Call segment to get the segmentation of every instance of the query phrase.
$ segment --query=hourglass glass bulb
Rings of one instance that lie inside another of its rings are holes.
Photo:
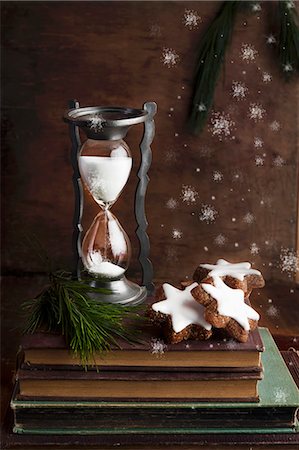
[[[105,208],[109,207],[115,202],[122,191],[128,179],[132,166],[132,160],[128,146],[123,140],[111,141],[95,141],[89,139],[83,144],[78,162],[81,175],[88,189],[96,202],[101,206]]]
[[[85,236],[82,245],[82,257],[83,263],[87,270],[93,275],[100,278],[118,279],[122,277],[129,264],[131,249],[129,239],[123,228],[113,214],[108,210],[103,210],[95,218],[91,226]]]

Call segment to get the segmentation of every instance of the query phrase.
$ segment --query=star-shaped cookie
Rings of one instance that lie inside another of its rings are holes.
[[[205,307],[205,319],[216,328],[225,328],[230,335],[240,342],[247,342],[249,331],[255,329],[260,316],[252,307],[245,303],[244,291],[241,289],[233,289],[226,284],[218,275],[212,277],[207,277],[204,282],[196,286],[192,290],[192,294],[197,301]]]
[[[226,284],[232,288],[244,290],[245,298],[248,298],[254,288],[260,288],[264,287],[265,283],[260,271],[251,268],[251,264],[248,262],[231,263],[223,259],[219,259],[215,264],[202,264],[197,267],[193,276],[194,281],[199,283],[204,282],[206,277],[213,277],[217,276],[222,278]]]
[[[208,339],[212,333],[212,325],[208,323],[204,317],[204,307],[195,300],[191,292],[198,284],[194,283],[182,290],[176,288],[168,283],[164,283],[161,289],[157,291],[156,299],[160,300],[152,305],[149,312],[149,316],[153,322],[159,324],[162,328],[166,341],[172,343],[176,343],[186,339]]]

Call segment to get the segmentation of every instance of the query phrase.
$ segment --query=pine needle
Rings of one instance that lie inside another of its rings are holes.
[[[287,81],[294,73],[299,70],[299,38],[298,17],[295,5],[294,5],[289,1],[279,1],[278,4],[279,36],[279,52],[280,66]]]
[[[71,279],[71,276],[63,272],[50,273],[50,284],[34,299],[24,303],[23,307],[29,314],[24,333],[34,333],[40,330],[59,332],[64,336],[67,344],[75,355],[79,356],[83,366],[87,367],[94,358],[96,352],[104,352],[109,351],[111,345],[117,345],[117,339],[121,338],[132,343],[136,342],[138,333],[129,323],[141,319],[140,313],[140,307],[126,307],[121,305],[103,302],[98,302],[88,294],[95,293],[110,294],[107,290],[92,287],[86,282],[80,282]]]
[[[198,52],[198,61],[196,69],[193,97],[190,116],[190,125],[192,130],[195,134],[199,134],[202,130],[207,120],[208,114],[213,102],[214,93],[217,82],[225,56],[231,37],[234,21],[240,2],[236,1],[224,1],[217,15],[205,34],[201,41]]]

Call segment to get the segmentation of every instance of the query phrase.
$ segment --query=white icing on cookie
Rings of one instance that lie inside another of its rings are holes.
[[[197,302],[191,294],[191,290],[196,287],[199,283],[194,283],[183,290],[178,289],[168,283],[164,283],[163,287],[166,299],[152,305],[152,309],[156,312],[166,314],[171,316],[173,330],[177,333],[181,332],[185,328],[189,325],[194,324],[200,325],[207,330],[211,330],[212,326],[204,319],[204,307]]]
[[[227,316],[235,320],[243,327],[245,331],[250,331],[250,327],[248,319],[256,320],[255,321],[259,320],[259,314],[251,307],[244,302],[244,292],[240,289],[233,289],[226,285],[220,277],[213,277],[214,285],[203,283],[201,285],[204,290],[212,297],[217,301],[218,308],[218,313],[222,315]]]
[[[245,276],[253,274],[256,275],[261,275],[260,271],[251,268],[251,264],[249,262],[231,263],[223,259],[219,259],[215,265],[211,264],[202,264],[199,266],[211,271],[207,274],[212,277],[217,276],[221,277],[230,276],[239,280],[243,281]]]

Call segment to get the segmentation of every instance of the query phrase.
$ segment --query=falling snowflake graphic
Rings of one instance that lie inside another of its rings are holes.
[[[264,142],[261,138],[257,137],[255,137],[254,140],[254,147],[257,148],[262,148],[264,143]]]
[[[292,9],[295,8],[295,4],[294,1],[287,1],[286,5],[288,9]]]
[[[169,149],[171,150],[166,151],[165,156],[165,161],[168,163],[172,163],[176,162],[178,158],[177,153],[173,150]]]
[[[273,162],[274,166],[279,167],[283,167],[285,165],[286,161],[279,155],[277,156],[273,159]]]
[[[247,212],[243,218],[243,222],[247,224],[252,224],[255,220],[255,219],[254,215],[250,212],[248,212],[248,214]]]
[[[274,402],[280,404],[286,404],[288,399],[288,393],[283,390],[283,389],[279,387],[274,389]]]
[[[209,128],[209,130],[212,134],[212,135],[217,137],[220,141],[231,136],[232,130],[236,123],[232,121],[229,114],[227,114],[219,112],[213,112],[212,115],[211,120],[211,124]]]
[[[286,272],[290,278],[294,274],[299,271],[299,258],[295,251],[289,248],[281,248],[280,257],[280,268],[281,272]]]
[[[218,211],[211,205],[202,204],[201,211],[200,210],[199,217],[200,221],[206,222],[208,224],[215,221],[218,214]]]
[[[173,247],[168,247],[166,251],[166,257],[167,261],[173,262],[177,262],[178,260],[177,249]]]
[[[190,205],[196,202],[197,196],[198,198],[198,193],[192,186],[188,185],[182,185],[181,197],[182,201]]]
[[[163,48],[163,50],[161,60],[165,66],[166,65],[169,68],[174,67],[180,59],[178,53],[177,55],[176,51],[170,48]]]
[[[232,88],[232,95],[234,99],[235,97],[238,101],[243,99],[245,98],[248,91],[248,89],[244,83],[237,81],[233,81]]]
[[[276,120],[275,120],[269,124],[269,128],[272,129],[270,130],[276,132],[280,130],[281,126],[279,122]]]
[[[220,247],[225,245],[227,241],[227,237],[225,235],[221,234],[220,234],[215,237],[214,242],[217,246],[221,246]]]
[[[227,344],[226,345],[229,350],[232,350],[236,348],[237,346],[237,342],[235,340],[231,339],[227,342]]]
[[[266,43],[269,44],[274,44],[276,43],[276,39],[274,35],[272,34],[270,34],[270,35],[266,37]]]
[[[277,317],[279,314],[279,310],[273,305],[271,305],[267,310],[267,315],[270,317]]]
[[[289,72],[293,71],[293,68],[291,64],[289,63],[285,64],[283,66],[283,71],[285,72]]]
[[[96,132],[100,132],[102,130],[105,123],[106,122],[100,114],[96,114],[90,118],[89,123],[90,128]]]
[[[150,27],[149,33],[151,37],[160,37],[162,33],[161,32],[161,27],[157,24],[152,24]]]
[[[197,109],[199,112],[203,112],[207,110],[207,108],[205,104],[201,102],[201,103],[197,105]]]
[[[260,250],[256,243],[252,243],[250,247],[250,252],[252,255],[256,255],[258,254]]]
[[[201,18],[196,11],[192,10],[186,9],[184,14],[183,21],[184,25],[191,30],[197,28],[199,24],[202,20]]]
[[[252,11],[255,12],[260,12],[262,9],[260,3],[254,3],[252,6]]]
[[[172,234],[173,239],[181,239],[183,235],[182,231],[181,231],[177,229],[173,229]]]
[[[253,45],[243,43],[241,48],[241,52],[240,55],[242,59],[248,63],[255,60],[255,59],[258,54],[257,50],[255,49]]]
[[[260,155],[256,155],[255,158],[255,162],[256,166],[263,166],[265,161],[263,157]]]
[[[200,148],[199,153],[200,157],[204,157],[203,158],[207,157],[207,158],[212,156],[213,152],[213,149],[209,148],[211,147],[204,146]]]
[[[236,171],[234,171],[232,175],[232,181],[235,182],[239,182],[243,181],[243,173],[238,170]]]
[[[257,103],[251,103],[249,107],[249,111],[248,114],[249,118],[257,122],[260,120],[262,120],[266,112],[262,105]]]
[[[213,174],[213,181],[217,182],[221,182],[223,180],[223,176],[222,172],[218,171],[214,171]]]
[[[167,345],[162,340],[153,338],[150,343],[151,348],[151,352],[152,354],[157,356],[158,357],[164,354],[167,349]]]
[[[264,83],[268,83],[271,82],[272,78],[272,76],[267,72],[263,72],[262,75],[262,80]]]
[[[177,200],[173,198],[170,198],[166,203],[166,207],[169,209],[176,209],[176,208],[178,204]]]

